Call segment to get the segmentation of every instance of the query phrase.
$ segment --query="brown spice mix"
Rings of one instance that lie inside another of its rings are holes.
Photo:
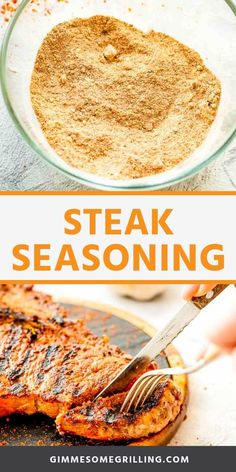
[[[111,17],[96,16],[85,19],[76,19],[56,26],[45,39],[38,53],[32,77],[31,88],[32,104],[46,138],[61,158],[73,167],[113,179],[129,179],[148,176],[171,169],[189,156],[203,142],[216,115],[221,95],[221,86],[216,77],[207,69],[199,55],[194,51],[165,34],[153,32],[144,33],[130,25]]]

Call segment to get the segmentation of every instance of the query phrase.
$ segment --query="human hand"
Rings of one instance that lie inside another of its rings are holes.
[[[223,308],[223,314],[222,311],[222,307],[218,310],[216,310],[216,317],[212,316],[210,322],[206,328],[206,333],[209,341],[219,346],[224,350],[232,352],[232,354],[236,365],[236,296],[233,300],[232,296],[225,304]],[[189,285],[185,286],[183,293],[183,298],[186,300],[191,300],[192,297],[201,296],[205,294],[214,288],[218,284],[214,283],[209,284],[203,284]]]
[[[194,297],[202,296],[213,289],[217,284],[214,282],[215,283],[205,284],[200,284],[186,285],[183,292],[183,298],[186,300],[190,300]]]

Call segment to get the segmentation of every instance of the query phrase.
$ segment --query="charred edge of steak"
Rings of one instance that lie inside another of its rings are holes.
[[[27,319],[24,313],[23,312],[15,311],[10,308],[6,306],[1,304],[0,307],[0,322],[6,323],[7,319],[8,318],[9,318],[9,322],[23,322],[27,320]]]
[[[35,323],[34,327],[39,327],[39,326],[44,324],[44,322],[40,320],[40,324],[38,321],[38,317],[36,316],[27,317],[24,312],[15,311],[12,309],[3,305],[0,305],[0,324],[2,324],[11,323],[15,325],[20,324],[22,325],[31,323],[31,324]]]
[[[76,322],[67,318],[64,319],[60,317],[61,318],[41,319],[36,315],[27,316],[24,312],[15,311],[4,305],[0,305],[0,326],[3,325],[10,324],[14,326],[20,326],[30,332],[31,338],[33,342],[41,332],[46,329],[50,329],[54,331],[58,328],[63,328],[68,326],[76,325]]]
[[[60,326],[64,326],[65,324],[65,318],[58,314],[56,314],[52,316],[52,321],[59,325]]]
[[[129,413],[122,413],[122,415],[129,421],[127,422],[133,423],[135,418],[137,418],[139,415],[143,415],[143,413],[147,412],[154,408],[158,406],[167,386],[168,386],[169,382],[168,380],[159,384],[156,389],[152,396],[149,399],[143,406],[134,411],[131,410]],[[105,413],[104,420],[107,424],[111,424],[115,422],[118,416],[120,417],[121,415],[120,411],[121,405],[122,404],[118,405],[117,405],[115,409],[111,408]]]
[[[0,304],[0,324],[3,323],[9,322],[16,323],[28,323],[26,322],[36,323],[40,324],[42,326],[47,323],[51,323],[59,326],[62,327],[67,323],[65,322],[74,322],[72,321],[71,319],[70,321],[68,317],[63,318],[61,315],[57,314],[53,315],[52,317],[47,320],[43,320],[37,315],[30,315],[30,316],[26,314],[22,311],[15,310],[1,303]]]
[[[34,284],[16,284],[12,283],[14,284],[0,284],[0,290],[4,292],[8,292],[15,288],[23,290],[24,292],[31,291],[29,292],[33,291]]]
[[[17,342],[20,342],[20,336],[23,330],[27,330],[30,338],[30,343],[36,340],[38,336],[46,326],[46,325],[43,321],[39,321],[34,317],[29,318],[24,315],[24,313],[17,312],[11,311],[13,310],[6,309],[1,306],[0,309],[0,325],[10,325],[12,330],[17,329],[19,334],[15,341],[9,338],[9,344],[10,342],[9,351],[9,357],[14,347],[16,347]],[[0,361],[0,371],[1,369],[1,359]]]
[[[123,402],[125,398],[125,396],[121,394],[116,394],[112,397],[106,397],[99,399],[93,403],[88,404],[83,406],[77,405],[74,410],[72,407],[65,415],[67,419],[76,424],[77,420],[77,416],[76,412],[78,412],[86,417],[88,421],[93,421],[96,416],[98,410],[104,414],[101,420],[108,425],[112,425],[122,417],[126,417],[125,418],[127,422],[132,423],[140,416],[158,406],[164,394],[166,389],[171,382],[167,380],[159,384],[153,394],[150,398],[143,406],[136,410],[128,413],[125,412],[121,413],[120,410]],[[114,398],[121,396],[121,401],[113,406],[108,406],[103,410],[103,405],[102,403],[104,399],[111,399],[111,404]],[[174,386],[170,388],[172,392],[177,401],[180,397],[180,394],[178,390]]]
[[[34,291],[34,286],[30,284],[22,285],[24,284],[0,284],[0,303],[8,306],[10,310],[18,311],[27,311],[30,316],[33,310],[38,315],[40,319],[47,319],[53,321],[59,325],[63,325],[64,319],[68,317],[68,311],[60,303],[54,302],[52,296],[38,291]]]

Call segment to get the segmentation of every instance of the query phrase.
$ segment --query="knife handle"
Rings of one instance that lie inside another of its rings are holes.
[[[224,290],[230,285],[227,284],[218,284],[210,291],[204,295],[203,296],[195,297],[192,298],[192,302],[195,306],[201,310],[202,309],[205,307],[212,301]]]

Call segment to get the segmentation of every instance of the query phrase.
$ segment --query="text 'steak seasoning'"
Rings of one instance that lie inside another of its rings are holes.
[[[38,53],[32,77],[31,92],[33,106],[47,140],[61,158],[73,167],[113,179],[132,179],[151,175],[169,170],[191,155],[194,150],[202,144],[216,115],[220,99],[221,89],[219,81],[206,67],[197,53],[165,34],[153,32],[145,33],[115,18],[100,16],[95,16],[87,19],[76,19],[56,26],[45,39]]]

